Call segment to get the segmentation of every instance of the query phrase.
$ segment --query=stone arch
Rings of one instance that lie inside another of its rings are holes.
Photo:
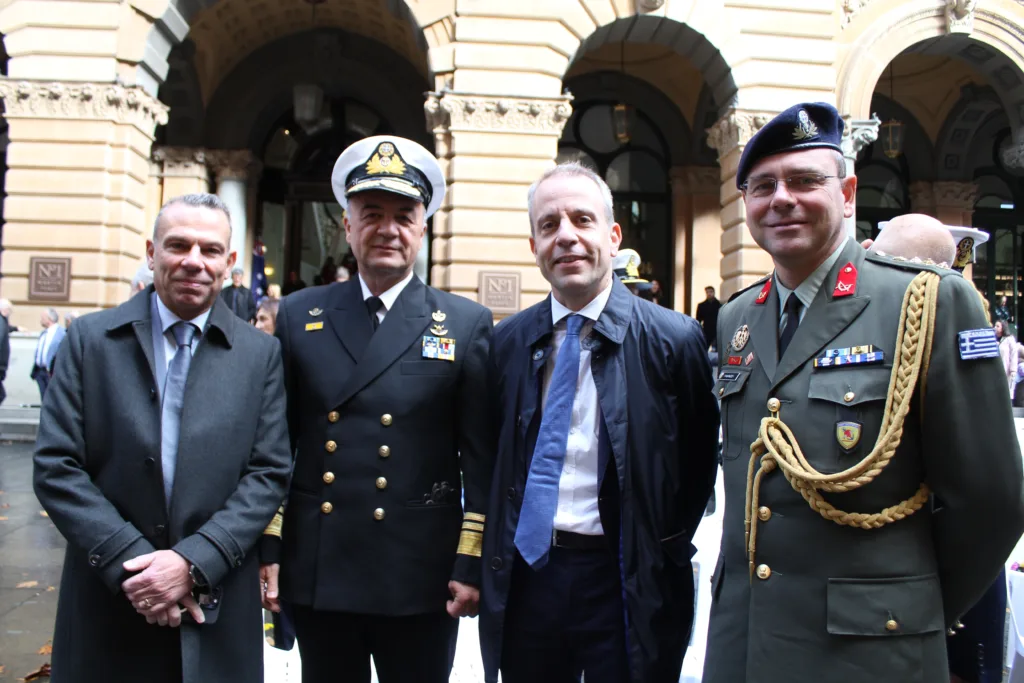
[[[937,180],[971,180],[972,166],[973,144],[979,132],[994,116],[1005,115],[1000,98],[993,88],[968,85],[962,89],[960,98],[947,117],[936,142],[935,172]]]
[[[153,24],[147,33],[136,73],[137,83],[155,97],[169,70],[171,50],[195,30],[199,12],[216,12],[235,24],[236,37],[250,47],[224,70],[224,76],[247,55],[267,43],[310,28],[310,6],[301,0],[275,0],[271,2],[253,2],[249,0],[166,0],[162,13],[152,18]],[[402,0],[380,0],[381,10],[395,19],[398,32],[404,33],[403,25],[408,29],[408,46],[406,50],[428,78],[432,78],[428,51],[450,42],[454,34],[452,21],[455,11],[455,0],[428,0],[412,3]],[[367,0],[363,3],[353,3],[346,0],[328,0],[327,4],[318,6],[318,28],[345,27],[352,31],[351,13],[355,4],[377,3],[378,0]],[[253,26],[241,25],[234,16],[241,13],[254,17]],[[368,37],[379,37],[366,30]],[[380,22],[370,22],[376,27]]]
[[[1024,9],[1017,3],[1000,0],[976,7],[973,16],[972,33],[951,33],[947,26],[946,3],[933,0],[913,0],[888,9],[891,4],[879,2],[854,19],[846,30],[861,32],[852,42],[838,71],[837,102],[840,110],[857,118],[870,118],[870,105],[875,86],[885,69],[896,56],[912,47],[918,52],[939,52],[964,59],[999,87],[999,97],[1010,118],[1016,140],[1024,128],[1024,28]]]
[[[582,40],[568,63],[566,73],[570,72],[574,64],[586,54],[608,43],[625,43],[662,44],[689,62],[700,72],[709,88],[719,116],[737,104],[738,88],[728,61],[716,45],[697,29],[689,24],[673,17],[649,14],[614,18],[600,25]]]

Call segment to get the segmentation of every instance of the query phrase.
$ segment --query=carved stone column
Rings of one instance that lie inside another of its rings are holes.
[[[752,136],[773,117],[767,113],[742,111],[732,109],[708,130],[708,144],[718,152],[721,175],[721,257],[720,272],[722,283],[720,299],[724,301],[733,293],[744,287],[771,270],[772,266],[770,257],[753,242],[746,227],[744,206],[741,194],[735,183],[736,172],[743,149]]]
[[[425,105],[428,129],[435,135],[435,150],[449,185],[446,200],[433,219],[431,282],[435,286],[483,301],[478,289],[481,279],[496,271],[501,276],[519,274],[522,288],[519,305],[526,307],[543,298],[551,288],[538,271],[529,248],[530,222],[527,213],[527,188],[554,162],[562,129],[572,112],[570,94],[556,98],[498,97],[470,95],[447,91],[427,93]]]
[[[933,184],[936,212],[936,216],[939,220],[947,225],[972,227],[974,206],[980,190],[976,182],[937,181]]]
[[[254,177],[258,178],[260,169],[254,155],[248,150],[209,150],[207,154],[208,162],[215,175],[216,183],[216,193],[226,204],[231,215],[232,233],[230,249],[238,254],[238,265],[246,271],[243,281],[248,281],[251,276],[252,244],[250,237],[248,208],[249,202],[249,185]]]
[[[855,174],[855,164],[860,152],[872,144],[877,140],[881,121],[876,114],[869,120],[854,120],[848,116],[844,118],[845,126],[841,144],[846,162],[846,171],[848,176]],[[844,220],[848,235],[856,239],[856,206],[853,215]]]
[[[131,278],[144,254],[144,245],[152,226],[146,225],[147,181],[150,170],[150,150],[156,126],[167,122],[167,107],[141,89],[110,83],[67,83],[0,79],[0,92],[9,126],[7,162],[2,295],[15,303],[15,325],[34,325],[41,309],[49,305],[85,310],[114,305],[128,298]],[[39,256],[70,258],[69,300],[58,304],[42,299],[39,289],[30,295],[30,258]]]

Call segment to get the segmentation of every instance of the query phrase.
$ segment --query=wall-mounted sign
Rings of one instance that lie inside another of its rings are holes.
[[[29,301],[35,301],[61,302],[70,300],[71,258],[67,257],[30,257],[29,287]]]
[[[481,304],[491,309],[494,314],[501,315],[514,314],[520,310],[521,276],[520,271],[480,271],[479,276],[479,296]]]

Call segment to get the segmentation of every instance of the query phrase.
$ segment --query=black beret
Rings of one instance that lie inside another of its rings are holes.
[[[754,135],[744,149],[737,169],[736,182],[738,187],[742,188],[753,166],[764,158],[781,153],[816,148],[827,148],[842,152],[841,143],[845,123],[834,106],[822,102],[797,104],[784,111],[771,120]]]

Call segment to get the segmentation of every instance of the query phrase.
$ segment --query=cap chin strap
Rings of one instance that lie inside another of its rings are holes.
[[[805,458],[791,430],[781,419],[778,410],[762,419],[757,439],[751,446],[746,489],[745,532],[750,574],[754,573],[760,486],[763,478],[778,467],[795,490],[799,492],[812,509],[833,523],[867,529],[876,529],[905,518],[923,507],[931,492],[923,482],[913,496],[877,513],[851,513],[840,510],[824,499],[821,492],[838,493],[852,491],[874,480],[889,464],[900,444],[904,425],[918,382],[921,388],[922,409],[933,340],[940,275],[930,272],[921,272],[911,282],[904,295],[897,337],[897,353],[892,370],[880,433],[872,451],[857,464],[846,470],[833,474],[821,474]],[[758,457],[761,467],[755,470]]]

